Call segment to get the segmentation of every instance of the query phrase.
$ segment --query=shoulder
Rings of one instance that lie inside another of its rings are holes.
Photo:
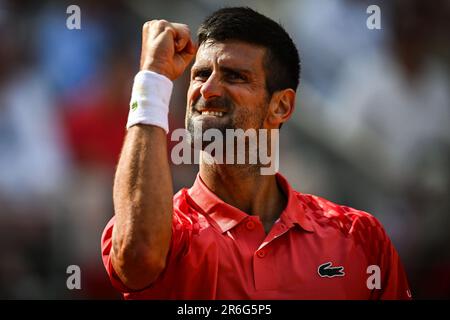
[[[296,192],[296,196],[301,202],[306,215],[315,223],[317,228],[325,228],[329,227],[336,228],[345,235],[351,235],[355,236],[355,240],[362,242],[365,238],[366,240],[377,238],[383,240],[387,237],[384,228],[378,219],[368,212],[356,209],[346,205],[338,204],[324,198],[318,196]]]

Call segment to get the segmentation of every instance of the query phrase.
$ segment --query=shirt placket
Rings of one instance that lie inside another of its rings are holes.
[[[290,229],[283,222],[277,221],[274,225],[269,233],[264,240],[253,254],[253,260],[254,282],[256,290],[273,290],[278,288],[278,279],[275,268],[274,260],[277,254],[274,250],[273,241],[281,236]]]

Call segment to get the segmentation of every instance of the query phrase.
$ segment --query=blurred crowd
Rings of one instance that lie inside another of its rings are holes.
[[[382,222],[400,254],[408,274],[414,298],[450,298],[450,251],[447,244],[450,240],[450,125],[450,45],[450,1],[423,1],[309,0],[265,1],[228,1],[226,5],[247,5],[282,23],[298,45],[302,61],[302,72],[295,115],[281,130],[280,161],[281,171],[299,191],[318,195],[371,213]],[[133,77],[139,67],[141,25],[152,18],[188,23],[193,33],[206,15],[225,4],[206,0],[174,1],[115,0],[111,1],[0,1],[0,299],[113,299],[121,297],[111,286],[102,265],[100,253],[100,234],[113,213],[112,196],[113,175],[123,140]],[[171,101],[170,129],[183,127],[188,77],[187,73],[176,81]],[[192,184],[198,168],[194,165],[172,166],[175,191]],[[68,30],[66,7],[75,3],[81,8],[81,30]],[[68,265],[79,265],[81,270],[81,290],[69,290],[66,285]],[[381,29],[369,30],[366,25],[369,4],[378,4],[381,10]]]

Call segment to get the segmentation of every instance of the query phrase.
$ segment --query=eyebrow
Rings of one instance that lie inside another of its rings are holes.
[[[218,68],[225,73],[229,72],[245,74],[247,75],[253,73],[250,70],[242,68],[239,68],[231,67],[222,66]]]
[[[252,71],[248,69],[236,67],[234,67],[220,66],[219,69],[222,72],[234,72],[246,74],[248,75],[252,73]],[[194,72],[202,71],[211,69],[211,67],[207,66],[193,66],[191,71]]]

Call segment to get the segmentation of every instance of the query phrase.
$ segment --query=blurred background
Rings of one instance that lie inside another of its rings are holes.
[[[118,299],[122,297],[111,287],[101,261],[100,238],[104,227],[113,214],[112,193],[113,174],[123,140],[133,77],[139,66],[141,27],[146,20],[159,19],[187,23],[193,32],[207,15],[225,5],[247,5],[283,24],[298,46],[302,61],[302,73],[294,117],[281,131],[281,171],[300,192],[315,194],[371,213],[383,223],[405,265],[414,297],[419,299],[450,298],[450,194],[450,88],[449,77],[450,1],[305,0],[269,1],[211,1],[205,0],[175,1],[122,0],[108,1],[0,1],[0,299]],[[171,103],[170,126],[172,130],[184,126],[184,113],[188,78],[186,74],[176,81]],[[198,168],[194,165],[172,166],[175,191],[192,184]],[[81,10],[81,30],[69,30],[66,26],[67,6],[77,4]],[[381,10],[381,30],[371,30],[366,27],[367,6],[377,4]],[[66,269],[70,264],[81,267],[81,290],[68,290]]]

